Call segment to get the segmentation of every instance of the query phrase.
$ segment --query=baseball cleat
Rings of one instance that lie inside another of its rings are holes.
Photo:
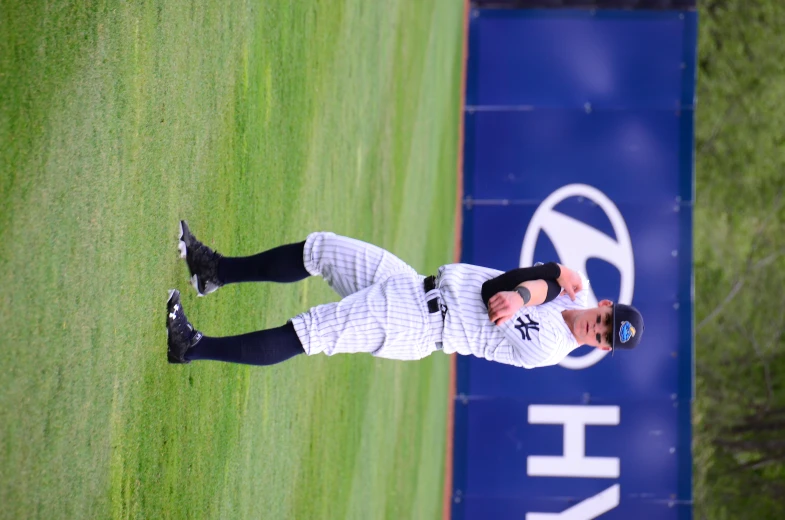
[[[223,284],[218,280],[217,273],[218,264],[222,256],[196,239],[190,231],[185,221],[180,221],[180,237],[178,243],[178,249],[181,257],[186,260],[191,276],[190,281],[200,297],[204,296],[220,288]]]
[[[200,341],[203,336],[201,332],[195,330],[188,320],[185,314],[180,301],[180,292],[175,289],[169,291],[169,297],[167,303],[167,316],[166,323],[167,329],[168,359],[169,363],[178,364],[190,363],[190,361],[185,359],[186,352]]]

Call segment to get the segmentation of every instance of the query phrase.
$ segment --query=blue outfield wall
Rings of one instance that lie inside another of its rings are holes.
[[[693,131],[697,17],[694,11],[658,11],[473,9],[470,13],[465,120],[463,238],[462,261],[503,269],[555,260],[587,273],[593,302],[606,298],[636,305],[643,313],[647,329],[638,350],[610,355],[582,346],[559,366],[527,370],[462,356],[458,361],[455,417],[453,519],[474,519],[690,519],[692,515],[691,403],[693,398],[693,283],[692,279]]]

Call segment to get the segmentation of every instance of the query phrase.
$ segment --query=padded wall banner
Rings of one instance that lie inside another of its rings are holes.
[[[693,396],[693,294],[692,271],[693,124],[697,14],[692,11],[653,11],[472,9],[471,14],[465,115],[463,261],[505,270],[554,260],[587,273],[591,302],[607,299],[635,305],[643,314],[647,329],[638,350],[611,355],[583,346],[557,366],[528,370],[466,357],[459,358],[455,419],[453,518],[470,520],[687,519],[692,518],[690,409]]]

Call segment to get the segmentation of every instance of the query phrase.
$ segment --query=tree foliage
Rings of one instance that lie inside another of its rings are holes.
[[[698,77],[696,119],[695,292],[696,334],[696,400],[694,410],[695,507],[697,519],[785,518],[785,287],[785,100],[785,48],[778,37],[785,31],[785,3],[768,0],[707,0],[700,4]]]

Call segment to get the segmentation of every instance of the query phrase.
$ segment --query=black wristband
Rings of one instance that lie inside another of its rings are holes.
[[[515,291],[520,295],[523,301],[524,305],[528,304],[531,299],[531,293],[529,289],[524,286],[524,287],[518,286],[520,287],[516,287]]]

